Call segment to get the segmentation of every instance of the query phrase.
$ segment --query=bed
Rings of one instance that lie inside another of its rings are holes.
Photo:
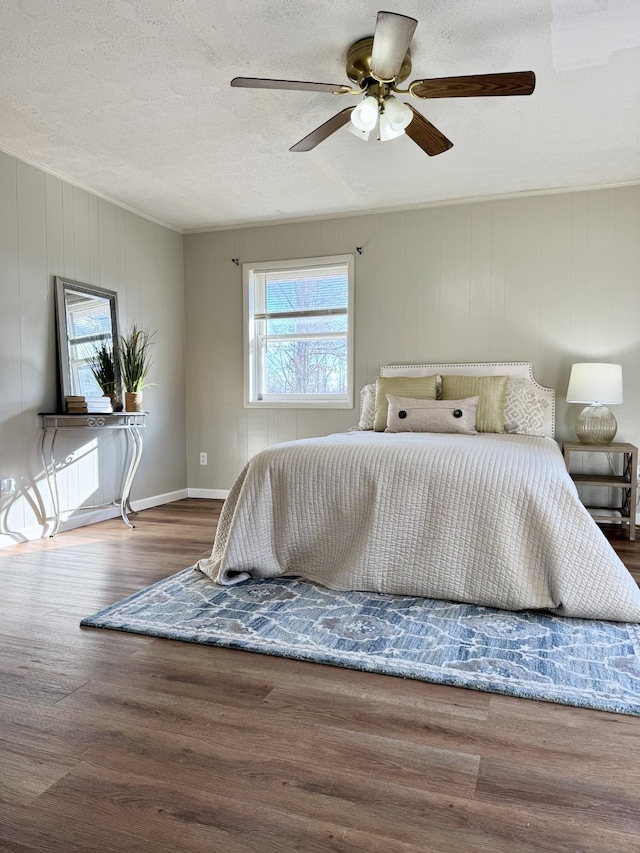
[[[378,414],[388,418],[383,431],[361,426],[367,405],[363,389],[360,429],[329,436],[294,441],[272,446],[254,456],[237,478],[223,507],[211,557],[196,564],[216,584],[236,584],[251,579],[298,576],[337,590],[349,589],[450,600],[512,610],[544,610],[566,616],[640,623],[640,590],[580,501],[554,437],[555,393],[535,382],[529,362],[508,363],[393,365],[383,367],[376,382]],[[452,398],[452,390],[467,388],[466,381],[481,389],[498,385],[507,391],[501,402],[505,423],[526,423],[536,400],[536,421],[523,432],[475,431],[486,392]],[[437,375],[438,398],[444,395],[449,403],[385,394],[386,388],[426,388]],[[455,419],[455,432],[422,431],[424,417],[430,431],[443,415]],[[410,432],[409,422],[419,425]]]

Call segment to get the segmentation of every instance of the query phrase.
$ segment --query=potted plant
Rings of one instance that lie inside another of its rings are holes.
[[[106,343],[102,343],[88,360],[89,366],[97,383],[100,387],[104,396],[108,396],[111,400],[113,411],[122,411],[122,405],[120,397],[120,384],[117,360],[112,347]]]
[[[125,390],[125,411],[130,412],[143,412],[142,397],[143,388],[148,387],[146,380],[152,363],[150,351],[155,332],[151,333],[147,330],[139,329],[135,323],[128,335],[121,337],[119,351],[121,374]]]

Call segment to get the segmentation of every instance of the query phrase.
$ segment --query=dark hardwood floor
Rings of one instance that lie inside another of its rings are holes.
[[[77,627],[83,617],[209,554],[220,502],[187,500],[139,513],[134,532],[115,520],[0,551],[0,850],[15,853],[205,853],[382,853],[533,853],[635,853],[640,847],[640,718],[596,712],[235,651]],[[639,581],[640,547],[612,527],[607,536]]]

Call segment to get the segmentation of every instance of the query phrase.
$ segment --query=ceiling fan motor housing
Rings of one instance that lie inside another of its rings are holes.
[[[347,54],[346,73],[348,78],[364,90],[378,81],[371,75],[371,66],[373,42],[373,35],[359,40],[350,47]],[[401,82],[410,75],[412,67],[410,50],[408,49],[396,78],[396,82]]]

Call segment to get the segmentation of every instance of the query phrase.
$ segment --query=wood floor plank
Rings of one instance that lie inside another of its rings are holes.
[[[126,825],[95,825],[90,807],[81,807],[72,812],[66,809],[59,812],[54,808],[48,808],[39,803],[28,807],[5,806],[0,802],[0,853],[124,853],[196,853],[220,850],[232,853],[247,853],[246,848],[236,849],[220,846],[198,847],[177,845],[175,839],[143,837],[127,831]]]
[[[30,803],[71,770],[75,765],[75,760],[60,761],[48,750],[41,750],[31,744],[17,743],[9,738],[11,733],[8,729],[0,740],[1,771],[0,776],[0,802],[15,803]]]
[[[152,720],[155,732],[172,735],[186,734],[213,743],[232,744],[236,749],[275,760],[284,753],[309,763],[320,757],[330,767],[342,767],[347,757],[350,767],[364,773],[373,769],[391,780],[402,781],[413,786],[422,786],[426,773],[434,790],[472,791],[478,760],[474,755],[451,749],[445,750],[395,739],[392,732],[383,731],[371,734],[360,728],[355,731],[346,727],[322,726],[316,721],[286,719],[262,701],[260,707],[244,707],[216,689],[210,689],[207,699],[193,700],[186,705],[176,696],[133,689],[114,693],[108,684],[89,684],[58,704],[57,708],[65,712],[94,718],[100,716],[116,727],[134,723],[143,728]]]
[[[313,853],[324,851],[368,851],[376,853],[388,850],[407,853],[408,847],[398,845],[391,839],[379,838],[363,830],[352,830],[353,843],[345,845],[346,830],[335,822],[318,820],[253,802],[248,803],[220,793],[215,796],[192,787],[184,789],[181,785],[130,772],[125,775],[81,762],[73,773],[69,774],[40,798],[39,807],[47,811],[66,815],[78,821],[83,814],[90,813],[96,830],[104,832],[113,826],[124,829],[131,834],[151,841],[170,840],[179,851],[219,850],[231,853],[247,853],[255,851],[270,853],[298,850]]]
[[[79,619],[189,565],[210,552],[221,503],[190,499],[138,513],[133,532],[116,519],[0,551],[0,853],[317,853],[541,853],[637,853],[639,824],[640,719],[237,651],[79,627]],[[614,525],[605,533],[635,577],[640,580],[640,543],[629,542]]]
[[[173,735],[159,742],[151,737],[138,737],[135,741],[86,750],[83,762],[128,775],[134,771],[150,778],[186,788],[192,787],[216,799],[220,797],[284,812],[297,817],[337,823],[345,829],[358,830],[364,826],[374,835],[416,844],[429,828],[420,813],[425,809],[427,780],[434,781],[429,765],[424,763],[420,788],[377,777],[369,771],[357,771],[350,767],[347,754],[333,767],[300,759],[289,751],[286,756],[266,756],[217,743],[213,744],[195,738]],[[468,779],[465,785],[463,760],[458,762],[458,790],[452,785],[450,794],[473,793],[478,761],[468,758]],[[405,828],[400,832],[398,822]]]
[[[430,702],[427,698],[431,691],[426,691],[424,708],[400,707],[384,701],[358,700],[348,696],[335,696],[330,706],[318,702],[314,691],[294,690],[285,691],[275,690],[265,699],[265,704],[290,725],[298,719],[311,723],[393,737],[400,740],[481,755],[501,754],[517,745],[508,728],[487,726],[488,711],[464,708],[464,698],[451,707],[444,703]],[[551,742],[546,748],[564,753],[566,746],[564,742],[559,745]],[[537,743],[535,749],[541,749]],[[468,692],[475,696],[475,691]]]
[[[507,759],[500,760],[483,758],[476,788],[476,799],[486,803],[513,804],[523,806],[539,815],[550,816],[566,820],[576,820],[582,823],[606,826],[640,837],[640,794],[637,786],[640,779],[640,774],[634,767],[635,786],[631,788],[611,784],[603,779],[603,773],[596,770],[587,777],[584,773],[577,780],[565,769],[557,767],[545,769],[527,764],[517,766]]]

